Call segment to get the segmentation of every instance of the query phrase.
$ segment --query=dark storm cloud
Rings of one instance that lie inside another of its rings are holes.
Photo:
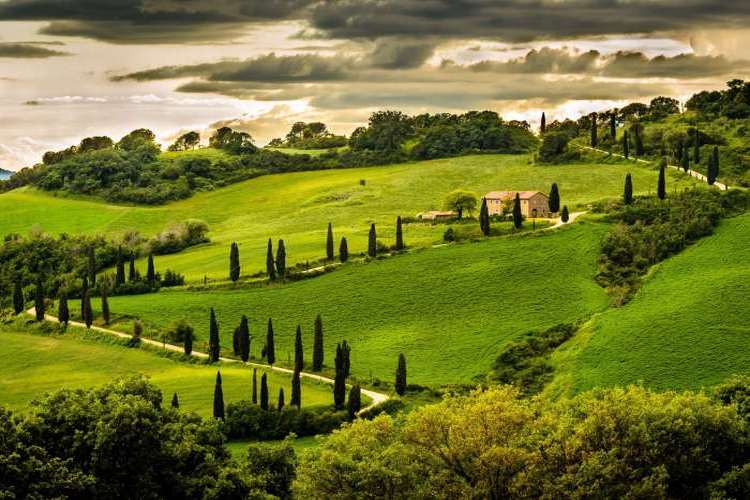
[[[300,12],[313,0],[214,0],[209,3],[204,0],[9,0],[0,4],[0,20],[29,21],[49,21],[48,25],[41,29],[40,33],[59,36],[80,36],[113,43],[170,43],[227,40],[242,34],[251,23],[276,21],[300,17]]]
[[[750,2],[743,0],[731,1],[723,0],[505,0],[345,0],[320,2],[312,8],[311,25],[325,36],[339,38],[373,38],[396,35],[411,36],[436,36],[446,38],[489,38],[517,43],[535,40],[580,38],[601,35],[647,33],[684,30],[699,27],[743,28],[750,20]]]
[[[60,51],[48,49],[38,44],[24,43],[0,43],[0,58],[20,58],[24,59],[45,58],[70,55],[68,53]]]

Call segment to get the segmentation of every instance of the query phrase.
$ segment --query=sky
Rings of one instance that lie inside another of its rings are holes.
[[[66,148],[86,136],[107,135],[116,140],[134,128],[150,128],[164,146],[186,131],[197,130],[206,139],[212,130],[225,125],[250,133],[259,145],[284,134],[295,121],[324,121],[334,133],[348,134],[378,109],[398,109],[409,113],[460,112],[472,109],[493,109],[507,119],[524,119],[536,126],[543,110],[549,119],[572,117],[666,94],[684,100],[697,90],[722,88],[730,78],[749,79],[750,1],[687,0],[121,0],[0,0],[0,167],[14,170],[37,163],[45,151]]]

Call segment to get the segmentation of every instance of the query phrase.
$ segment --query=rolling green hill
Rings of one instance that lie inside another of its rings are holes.
[[[393,244],[393,226],[397,215],[413,216],[419,212],[440,208],[446,193],[458,188],[466,188],[481,194],[491,190],[511,189],[548,191],[553,181],[560,186],[562,202],[570,208],[606,197],[620,196],[625,172],[632,171],[635,193],[655,191],[657,171],[633,164],[601,164],[529,165],[527,156],[481,155],[369,168],[307,172],[264,176],[214,191],[197,194],[189,199],[158,207],[130,207],[105,204],[94,200],[63,198],[26,188],[0,194],[0,210],[5,215],[0,222],[0,236],[12,232],[24,233],[35,227],[51,233],[116,233],[134,229],[147,236],[157,233],[171,224],[193,218],[201,219],[209,223],[211,243],[190,249],[179,254],[157,258],[158,269],[170,268],[185,274],[189,282],[200,280],[205,276],[215,279],[227,279],[229,245],[233,240],[239,242],[243,275],[264,269],[267,238],[285,239],[289,264],[318,259],[324,255],[326,224],[333,222],[336,239],[346,235],[351,253],[366,251],[368,225],[373,222],[378,225],[380,240]],[[427,245],[440,240],[444,229],[443,225],[407,224],[404,231],[407,244],[412,246]],[[675,189],[694,184],[692,180],[670,171],[669,188]],[[138,265],[145,270],[145,262]]]
[[[4,360],[0,365],[0,390],[3,406],[22,411],[30,402],[46,393],[65,388],[71,389],[92,387],[104,384],[117,377],[139,373],[146,374],[163,392],[165,404],[169,403],[173,393],[177,392],[182,408],[206,416],[212,415],[213,393],[217,367],[177,362],[144,350],[128,348],[121,345],[86,339],[74,334],[55,335],[26,334],[4,328],[0,333],[0,356]],[[221,365],[221,369],[225,404],[242,399],[250,399],[252,370],[241,366]],[[303,405],[332,404],[331,386],[303,379]],[[291,389],[291,377],[268,370],[270,401],[275,402],[280,387],[284,387],[288,399]]]
[[[224,347],[231,346],[231,333],[244,313],[250,318],[253,354],[258,355],[266,332],[266,322],[270,316],[275,324],[277,359],[285,361],[292,356],[295,325],[302,324],[307,358],[311,356],[313,320],[320,312],[325,324],[326,364],[332,366],[335,343],[345,338],[352,346],[352,372],[361,378],[372,376],[391,381],[399,352],[407,353],[410,382],[432,385],[465,382],[486,371],[504,344],[528,330],[552,326],[561,322],[572,322],[607,307],[607,293],[593,282],[599,241],[606,228],[601,224],[580,222],[574,226],[528,237],[502,237],[481,242],[450,245],[362,264],[351,265],[321,277],[280,286],[210,291],[164,291],[152,295],[112,297],[110,303],[113,313],[144,319],[147,333],[183,317],[195,327],[200,346],[207,337],[209,307],[216,307]]]
[[[610,386],[640,383],[657,389],[696,388],[713,385],[734,374],[750,374],[750,325],[747,320],[750,306],[750,213],[722,222],[715,235],[702,240],[657,267],[632,302],[624,307],[607,311],[594,319],[552,358],[560,370],[550,392],[578,392],[599,386]]]

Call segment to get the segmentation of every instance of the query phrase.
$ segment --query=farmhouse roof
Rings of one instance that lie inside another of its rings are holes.
[[[487,199],[498,200],[502,200],[510,198],[514,198],[517,192],[513,191],[493,191],[486,194],[485,197]],[[540,194],[546,198],[548,196],[538,191],[522,191],[518,193],[521,200],[527,200],[538,194]]]

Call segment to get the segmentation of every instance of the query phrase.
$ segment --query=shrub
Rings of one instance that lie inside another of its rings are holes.
[[[238,401],[228,405],[226,414],[225,427],[228,436],[232,439],[246,439],[269,440],[283,439],[291,433],[301,437],[329,433],[348,419],[345,411],[337,411],[331,407],[314,407],[298,409],[293,406],[285,406],[280,412],[263,410],[260,406],[249,401]]]
[[[209,242],[207,235],[209,228],[205,222],[195,219],[191,219],[186,221],[172,226],[153,237],[148,242],[148,246],[151,253],[158,255],[176,253],[188,247]]]
[[[167,269],[164,274],[164,276],[161,280],[161,285],[164,287],[170,287],[181,286],[185,284],[185,280],[184,276],[174,271]]]
[[[171,342],[180,344],[184,343],[186,337],[189,336],[193,339],[194,333],[194,329],[188,322],[184,320],[179,320],[171,324],[168,328],[166,334],[167,339]]]

